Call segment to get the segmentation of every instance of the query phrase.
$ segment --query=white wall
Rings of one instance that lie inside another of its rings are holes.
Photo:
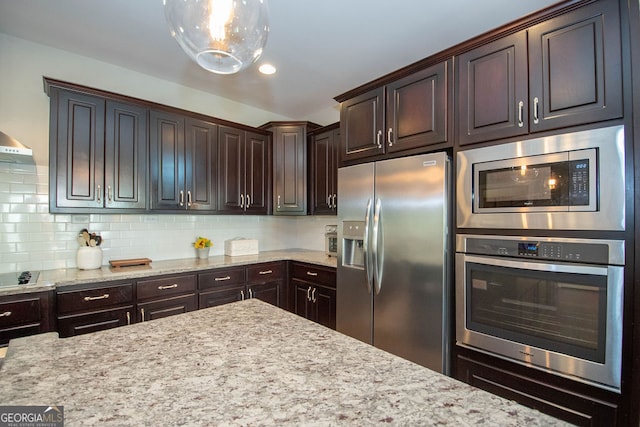
[[[45,76],[123,94],[254,126],[270,121],[291,119],[105,63],[16,38],[0,33],[0,129],[33,149],[35,164],[24,166],[0,163],[0,273],[23,270],[43,270],[75,267],[76,236],[83,227],[103,235],[104,264],[111,259],[146,257],[156,260],[194,257],[190,243],[200,234],[215,241],[212,255],[223,254],[223,240],[235,237],[258,238],[262,250],[293,248],[324,250],[324,225],[337,223],[335,217],[297,217],[147,214],[143,215],[54,215],[48,213],[48,181],[49,99],[44,92],[42,77]]]

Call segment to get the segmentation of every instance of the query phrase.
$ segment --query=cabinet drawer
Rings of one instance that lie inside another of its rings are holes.
[[[141,281],[137,281],[137,296],[138,300],[143,300],[155,298],[162,298],[166,296],[195,292],[196,288],[196,275],[183,275],[181,276],[171,276]]]
[[[133,286],[130,282],[122,285],[70,291],[58,291],[56,297],[58,313],[64,313],[81,312],[115,306],[125,304],[131,304],[133,301]]]
[[[333,288],[336,288],[336,273],[334,269],[320,267],[308,264],[293,262],[292,267],[291,278],[297,279],[313,283],[320,284]]]
[[[234,284],[236,285],[222,286],[218,286],[211,290],[199,294],[199,309],[207,308],[243,300],[246,295],[244,294],[245,288],[245,284]]]
[[[84,334],[113,328],[127,325],[132,323],[134,314],[132,305],[126,307],[115,309],[102,310],[87,314],[63,316],[58,318],[58,334],[62,338]]]
[[[198,306],[197,298],[195,294],[175,297],[139,304],[138,305],[139,320],[143,322],[145,321],[157,319],[187,312],[197,310]]]
[[[283,279],[284,275],[284,262],[274,262],[247,266],[247,283],[261,283]]]
[[[25,325],[31,323],[35,323],[39,324],[41,319],[40,304],[40,298],[26,297],[23,299],[18,299],[8,302],[0,303],[0,329],[11,328],[11,327]]]
[[[204,273],[198,274],[198,285],[200,290],[207,290],[224,286],[243,284],[245,283],[245,267],[236,267],[232,268],[227,268],[219,269]]]

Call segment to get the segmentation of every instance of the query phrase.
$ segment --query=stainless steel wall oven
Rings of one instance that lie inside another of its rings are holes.
[[[456,344],[620,393],[621,376],[624,241],[611,240],[573,239],[533,237],[457,235],[456,242]]]

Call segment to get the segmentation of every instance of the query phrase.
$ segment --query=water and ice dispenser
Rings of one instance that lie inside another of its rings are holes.
[[[364,254],[365,250],[364,245],[364,241],[365,221],[344,221],[342,225],[343,236],[342,249],[342,266],[364,269]]]

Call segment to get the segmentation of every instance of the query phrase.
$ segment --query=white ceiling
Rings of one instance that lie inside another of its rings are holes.
[[[271,32],[261,62],[268,61],[279,67],[274,76],[260,76],[255,65],[236,75],[224,76],[213,74],[201,69],[184,54],[167,30],[161,0],[0,0],[0,32],[96,59],[220,96],[294,119],[303,120],[336,107],[333,97],[510,21],[558,2],[558,0],[451,0],[447,1],[417,0],[269,0]]]

